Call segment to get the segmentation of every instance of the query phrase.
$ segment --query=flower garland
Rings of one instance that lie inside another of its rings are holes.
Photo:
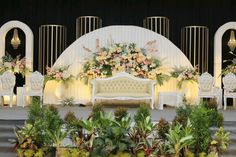
[[[161,68],[162,64],[160,60],[151,56],[147,54],[145,49],[139,48],[133,43],[125,44],[127,43],[117,43],[112,45],[109,47],[104,47],[99,49],[98,52],[93,53],[92,58],[86,61],[83,67],[83,71],[79,75],[80,78],[85,80],[87,84],[89,79],[108,77],[113,75],[116,73],[124,71],[133,75],[134,76],[142,78],[156,79],[159,85],[162,85],[165,80],[169,77],[161,72]]]
[[[179,66],[181,67],[174,67],[172,72],[170,73],[172,77],[177,78],[178,84],[177,82],[177,86],[180,90],[184,81],[192,81],[196,82],[198,81],[199,71],[198,73],[198,69],[197,67],[191,68],[185,67]]]
[[[62,81],[64,83],[69,82],[67,81],[71,81],[74,76],[72,75],[68,72],[69,66],[68,64],[68,66],[64,66],[51,68],[52,67],[46,67],[46,70],[47,74],[45,76],[45,82],[49,81],[50,80],[55,80],[59,82]]]
[[[18,56],[14,59],[10,56],[12,55],[7,54],[7,55],[2,57],[1,59],[0,66],[0,74],[2,74],[6,71],[11,71],[11,72],[20,74],[24,77],[26,73],[30,72],[30,71],[26,66],[26,61],[25,57],[21,59],[20,60],[20,56]]]

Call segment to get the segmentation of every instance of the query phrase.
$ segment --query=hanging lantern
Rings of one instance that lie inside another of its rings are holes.
[[[13,36],[11,40],[11,44],[15,50],[16,48],[17,50],[18,46],[22,43],[21,42],[18,35],[18,30],[15,28],[14,27]]]

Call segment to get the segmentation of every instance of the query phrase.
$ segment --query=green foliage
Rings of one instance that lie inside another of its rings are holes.
[[[217,110],[218,105],[215,97],[214,99],[210,99],[206,104],[206,108],[213,109]]]
[[[226,132],[223,127],[221,127],[216,131],[215,135],[216,139],[218,142],[220,152],[223,152],[227,150],[229,145],[230,137],[230,132]]]
[[[15,129],[15,134],[17,138],[16,148],[19,149],[17,148],[24,149],[29,149],[36,150],[37,148],[38,147],[34,144],[34,140],[35,141],[37,136],[37,132],[34,126],[30,124],[26,124],[23,128],[19,128]]]
[[[28,118],[27,123],[34,124],[34,123],[39,117],[43,117],[44,111],[45,110],[41,107],[40,100],[34,97],[33,98],[32,103],[30,105],[28,114]]]
[[[157,82],[160,86],[164,84],[164,82],[169,80],[170,78],[170,76],[162,73],[158,74],[156,74],[156,80]]]
[[[120,107],[116,109],[114,113],[115,117],[116,122],[117,121],[121,121],[122,119],[123,118],[129,115],[128,114],[128,113],[126,108],[125,108]]]
[[[73,112],[69,112],[65,115],[64,120],[64,121],[66,125],[67,130],[72,130],[70,134],[70,136],[73,142],[77,141],[76,140],[76,137],[81,136],[82,132],[82,128],[80,124],[80,120],[76,118],[76,117]]]
[[[223,120],[222,114],[218,113],[218,111],[213,109],[210,109],[206,108],[204,104],[200,104],[194,108],[189,117],[193,127],[193,134],[195,141],[195,149],[196,153],[202,152],[206,152],[210,143],[211,139],[211,135],[209,129],[210,127],[215,126],[220,126],[218,125],[222,124]]]
[[[143,119],[147,118],[145,117],[150,117],[151,113],[150,115],[150,110],[147,106],[143,105],[141,105],[138,109],[135,115],[134,114],[134,119],[135,123],[138,123],[139,121],[143,121]]]
[[[181,106],[176,109],[176,115],[173,121],[173,125],[180,124],[184,127],[187,125],[188,118],[190,115],[193,109],[193,107],[189,105],[183,105],[185,106]]]
[[[98,156],[107,157],[111,154],[116,154],[119,152],[124,152],[129,150],[132,145],[132,142],[129,137],[128,134],[130,130],[130,125],[131,119],[129,116],[122,118],[121,122],[119,122],[119,123],[112,119],[111,114],[110,114],[106,116],[102,114],[100,114],[99,121],[101,123],[97,123],[97,131],[98,137],[95,138],[93,144],[93,149],[91,153],[92,156]]]
[[[166,134],[169,130],[170,126],[169,122],[167,121],[163,118],[161,118],[158,123],[157,125],[157,129],[158,135],[160,138],[164,140],[166,138]]]
[[[169,132],[166,134],[167,140],[166,147],[167,145],[168,151],[169,153],[174,154],[175,154],[175,157],[179,157],[181,154],[181,150],[186,149],[194,143],[194,139],[192,135],[191,123],[187,123],[186,127],[181,126],[183,125],[178,124],[173,127],[175,128],[170,128]]]
[[[55,130],[63,124],[63,120],[61,119],[59,114],[57,108],[53,106],[45,107],[41,108],[40,105],[40,101],[37,99],[35,99],[30,106],[29,111],[28,118],[29,116],[27,123],[33,125],[37,133],[36,134],[35,140],[34,142],[38,147],[42,147],[44,145],[49,145],[53,144],[49,142],[50,140],[49,138],[46,130],[51,130],[51,131]]]
[[[92,111],[90,117],[94,120],[95,120],[99,119],[100,115],[100,114],[104,114],[106,112],[103,110],[103,106],[100,104],[96,104],[92,107]]]

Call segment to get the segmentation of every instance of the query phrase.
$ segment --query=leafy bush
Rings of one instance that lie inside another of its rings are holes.
[[[128,114],[128,113],[126,108],[122,108],[120,107],[116,109],[114,113],[115,117],[116,122],[117,121],[121,121],[122,119],[123,118],[129,115]]]
[[[174,125],[181,124],[184,128],[187,124],[188,118],[190,115],[194,107],[193,107],[189,105],[183,105],[185,106],[181,106],[176,109],[176,115],[173,121],[173,125],[176,126]]]
[[[76,117],[73,112],[69,112],[65,115],[64,119],[66,126],[67,130],[72,130],[70,134],[70,136],[72,140],[73,141],[75,142],[76,141],[76,137],[81,136],[82,132],[82,128],[80,124],[80,120],[76,118]]]
[[[181,151],[184,150],[184,152],[188,151],[188,147],[192,145],[194,143],[194,139],[192,135],[191,123],[186,123],[188,124],[184,127],[181,125],[179,124],[175,125],[172,129],[171,127],[169,131],[166,135],[167,139],[166,145],[170,154],[175,154],[175,157],[179,157],[181,155]],[[183,153],[182,155],[184,155]]]
[[[214,109],[212,109],[206,108],[204,104],[200,104],[194,108],[189,117],[192,124],[193,131],[193,135],[195,140],[195,149],[196,153],[203,152],[207,152],[208,146],[209,146],[212,139],[211,137],[210,130],[209,128],[213,126],[218,126],[222,124],[223,122],[223,118],[222,114],[218,113],[218,111]]]
[[[130,126],[131,118],[128,116],[122,119],[120,123],[118,123],[114,121],[110,114],[106,116],[107,115],[100,114],[99,121],[100,123],[96,126],[97,128],[97,135],[98,135],[94,140],[93,145],[93,149],[91,153],[91,156],[96,156],[107,157],[111,155],[112,154],[117,154],[120,152],[124,152],[129,151],[131,146],[132,146],[132,142],[128,134],[130,130]]]
[[[32,102],[29,107],[28,118],[27,123],[34,124],[37,119],[41,117],[43,117],[44,112],[44,108],[41,107],[40,100],[34,97],[33,98]]]
[[[163,141],[166,137],[166,133],[169,131],[170,125],[168,121],[167,121],[163,118],[161,118],[158,123],[157,126],[157,130],[159,137],[163,139]]]
[[[90,117],[91,118],[94,120],[99,119],[100,115],[100,114],[104,114],[106,112],[103,110],[103,106],[100,104],[96,104],[92,107],[92,111]]]
[[[147,118],[145,117],[150,117],[151,116],[150,112],[149,107],[148,107],[144,105],[143,105],[139,107],[135,115],[134,116],[134,120],[137,124],[139,121],[143,121],[143,119]]]

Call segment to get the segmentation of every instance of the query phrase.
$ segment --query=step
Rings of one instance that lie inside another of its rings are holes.
[[[17,155],[15,153],[11,152],[6,152],[2,153],[0,150],[0,157],[17,157]]]

